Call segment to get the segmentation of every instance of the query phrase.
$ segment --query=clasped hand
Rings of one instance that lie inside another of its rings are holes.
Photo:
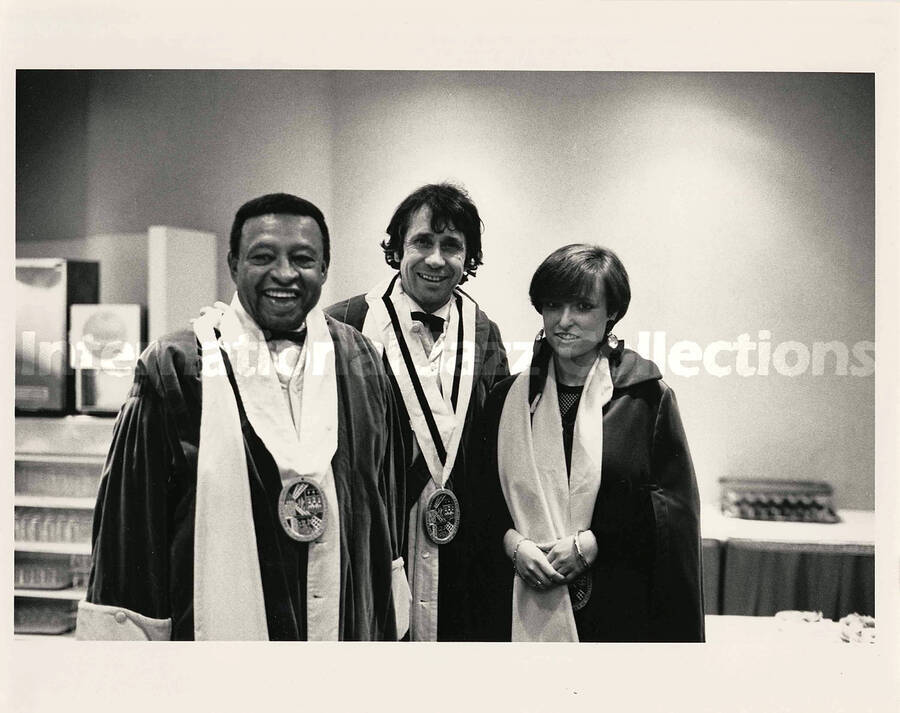
[[[571,582],[588,569],[578,555],[573,536],[566,536],[552,543],[538,544],[526,539],[519,546],[517,557],[517,568],[519,575],[527,585],[543,590],[549,587]],[[589,529],[579,534],[583,555],[589,566],[594,561],[597,551],[596,540]]]

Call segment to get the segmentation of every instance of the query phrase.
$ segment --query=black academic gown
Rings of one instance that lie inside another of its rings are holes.
[[[193,639],[193,555],[196,472],[201,410],[200,358],[194,332],[185,329],[150,344],[138,363],[134,385],[118,417],[99,492],[93,527],[93,562],[86,598],[91,603],[123,607],[155,619],[172,619],[172,639]],[[395,640],[396,626],[391,589],[391,562],[400,556],[400,533],[403,502],[402,443],[396,436],[399,426],[389,382],[377,354],[368,340],[343,324],[326,319],[335,345],[338,398],[338,446],[332,462],[340,514],[340,638],[346,640]],[[282,485],[275,461],[251,427],[239,398],[238,403],[250,484],[250,493],[270,641],[306,639],[306,566],[308,545],[289,539],[279,524],[276,504]]]
[[[477,534],[472,528],[474,507],[472,500],[473,483],[481,476],[480,461],[482,436],[480,429],[484,404],[492,387],[510,373],[498,326],[480,309],[476,309],[475,332],[475,360],[472,392],[457,456],[450,478],[451,487],[459,500],[461,517],[459,533],[451,542],[440,546],[438,573],[438,641],[470,640],[470,612],[479,606],[478,600],[471,597],[472,584],[469,578],[471,554]],[[409,511],[416,503],[430,476],[424,457],[420,452],[413,461],[413,434],[401,394],[392,378],[396,403],[399,411],[405,447],[406,481],[406,523]],[[326,308],[327,314],[362,331],[368,308],[364,295],[359,295]],[[402,553],[407,553],[407,539],[404,535]]]
[[[601,484],[592,515],[591,528],[598,542],[599,554],[591,570],[593,592],[587,604],[574,615],[580,641],[704,641],[698,489],[684,431],[673,392],[662,380],[656,365],[621,346],[609,356],[614,392],[603,410],[603,455]],[[507,641],[511,638],[513,571],[502,545],[505,532],[514,525],[500,486],[497,462],[497,439],[502,409],[514,378],[500,382],[485,405],[485,474],[475,495],[477,524],[486,545],[476,553],[481,602],[475,635],[477,639]],[[551,351],[545,343],[538,347],[530,379],[531,397],[543,389]]]

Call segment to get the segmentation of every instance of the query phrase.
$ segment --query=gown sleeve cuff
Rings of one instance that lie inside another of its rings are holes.
[[[172,619],[159,619],[148,617],[123,607],[104,605],[82,601],[79,602],[76,626],[76,638],[80,640],[158,641],[171,639]]]
[[[405,570],[403,557],[400,557],[392,561],[392,590],[398,640],[402,639],[406,634],[409,628],[411,594]]]

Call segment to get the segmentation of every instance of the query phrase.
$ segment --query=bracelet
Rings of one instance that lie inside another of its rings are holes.
[[[515,546],[512,560],[513,564],[514,576],[520,576],[517,566],[517,555],[520,545],[529,539],[525,537],[521,537],[517,542]]]
[[[573,537],[577,556],[586,570],[590,567],[583,553],[580,543],[579,537],[581,533],[586,530],[579,530]]]

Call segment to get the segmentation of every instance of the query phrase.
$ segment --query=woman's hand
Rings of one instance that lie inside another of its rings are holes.
[[[226,303],[220,301],[216,301],[213,307],[207,306],[200,308],[200,317],[204,317],[213,314],[220,320],[229,307]],[[193,318],[188,321],[192,324],[196,321],[197,318]]]
[[[517,573],[526,584],[537,589],[544,590],[552,586],[562,584],[566,581],[565,577],[552,566],[543,552],[532,540],[524,539],[518,545],[515,560]]]
[[[581,547],[582,554],[587,562],[589,567],[593,565],[597,558],[599,549],[597,541],[593,532],[589,529],[580,532],[577,536]]]
[[[549,564],[558,572],[564,576],[566,582],[572,582],[592,565],[596,558],[598,549],[596,539],[590,530],[585,530],[576,535],[562,538],[554,543],[542,546]],[[576,536],[580,545],[582,557],[578,554],[579,550],[575,540]]]

